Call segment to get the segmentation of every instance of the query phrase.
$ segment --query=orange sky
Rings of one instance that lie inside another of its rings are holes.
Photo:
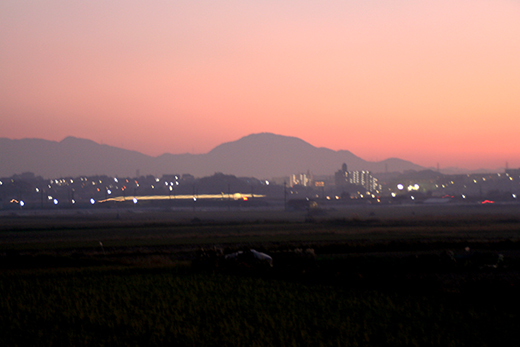
[[[426,166],[486,168],[520,167],[520,2],[511,0],[326,1],[157,1],[150,3],[135,0],[74,2],[53,0],[41,1],[8,0],[0,2],[0,137],[17,138],[33,137],[59,141],[70,135],[154,155],[168,153],[205,153],[221,143],[235,140],[250,133],[267,132],[298,137],[318,147],[349,150],[367,160],[380,160],[390,157],[398,157]]]

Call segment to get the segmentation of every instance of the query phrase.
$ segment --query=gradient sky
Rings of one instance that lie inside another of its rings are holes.
[[[251,133],[266,132],[298,137],[318,147],[349,150],[366,160],[379,160],[396,156],[426,166],[484,168],[520,167],[520,0],[445,0],[255,1],[136,1],[3,0],[0,4],[0,138],[41,138],[58,141],[68,136],[75,136],[156,156],[165,153],[205,153],[221,143],[236,140]]]

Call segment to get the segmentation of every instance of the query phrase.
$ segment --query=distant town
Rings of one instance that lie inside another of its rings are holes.
[[[250,177],[238,177],[221,173],[198,178],[190,174],[170,174],[157,177],[151,175],[135,177],[118,177],[103,175],[45,179],[30,172],[0,178],[0,210],[40,209],[103,208],[139,206],[139,207],[184,209],[191,208],[281,208],[299,210],[331,207],[344,204],[389,204],[516,203],[520,194],[520,169],[507,169],[503,172],[479,174],[447,175],[434,170],[375,173],[368,171],[350,171],[345,163],[330,175],[316,176],[311,172],[297,173],[284,177],[275,177],[269,180]]]

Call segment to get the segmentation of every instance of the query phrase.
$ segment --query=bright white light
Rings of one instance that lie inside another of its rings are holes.
[[[53,199],[54,206],[55,205],[56,205],[60,202],[56,199]]]
[[[176,181],[176,185],[179,185],[179,183],[180,182]]]
[[[108,189],[107,192],[107,194],[111,195],[110,194],[112,193],[110,189]]]
[[[404,185],[402,184],[398,184],[397,187],[399,190],[403,190],[404,189]]]
[[[22,207],[26,204],[25,203],[22,199],[19,203],[20,207]]]
[[[158,182],[161,180],[159,178],[155,178],[155,181]]]
[[[54,198],[52,196],[48,196],[48,200],[52,200]]]
[[[396,193],[394,192],[392,192],[391,195],[392,197],[396,197]]]
[[[4,184],[2,183],[4,182],[0,181],[0,186]]]
[[[39,188],[34,189],[37,191],[35,192],[39,192],[40,191]]]
[[[117,183],[118,183],[118,179],[114,177],[114,181]]]
[[[71,204],[73,204],[77,203],[76,202],[73,198],[71,202],[73,203]]]
[[[173,186],[175,184],[172,182],[170,182],[170,185]]]
[[[462,198],[465,199],[467,197],[463,194],[462,193]]]
[[[416,190],[419,190],[420,186],[417,184],[416,184],[412,187]]]
[[[171,185],[169,188],[170,191],[173,191],[173,189]]]
[[[90,202],[93,206],[95,204],[95,200],[96,199],[92,198],[91,197]]]
[[[265,183],[267,185],[271,184],[270,183],[270,182],[266,180]]]
[[[414,196],[411,196],[411,199],[414,200],[415,199]]]
[[[512,196],[515,200],[517,197],[517,195],[513,193]]]
[[[134,204],[137,204],[138,201],[137,198],[134,197],[132,201],[133,201]]]
[[[169,182],[164,182],[167,187],[168,183]]]
[[[196,197],[193,197],[193,200],[194,202],[198,200],[197,199]]]

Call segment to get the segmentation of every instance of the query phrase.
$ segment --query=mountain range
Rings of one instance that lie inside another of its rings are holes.
[[[165,154],[154,157],[137,152],[100,144],[90,140],[72,137],[68,137],[59,142],[40,139],[21,139],[17,140],[0,138],[0,177],[5,177],[26,172],[32,172],[45,178],[74,177],[85,175],[111,175],[133,177],[138,175],[189,174],[199,177],[211,175],[217,172],[244,177],[255,177],[261,179],[286,176],[309,171],[316,175],[333,175],[345,162],[348,166],[348,170],[368,170],[376,173],[390,171],[421,170],[425,168],[405,160],[392,158],[377,162],[366,161],[347,150],[334,151],[326,148],[318,148],[298,138],[266,133],[260,133],[246,136],[236,141],[224,143],[205,154]]]

